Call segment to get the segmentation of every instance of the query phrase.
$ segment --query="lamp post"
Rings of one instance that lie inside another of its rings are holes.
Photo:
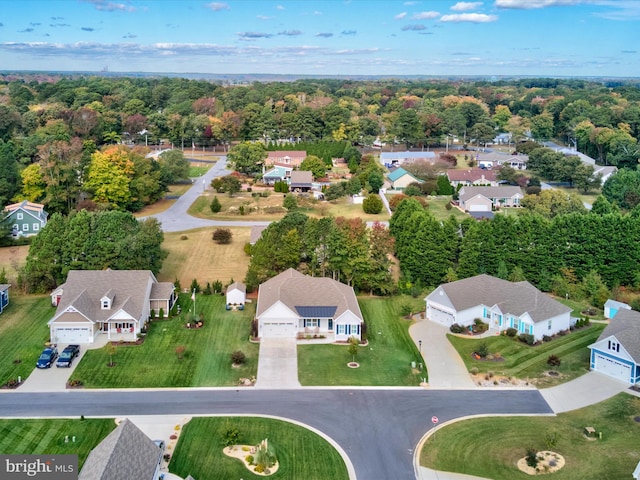
[[[422,340],[418,340],[419,349],[419,353],[421,354],[421,350]]]

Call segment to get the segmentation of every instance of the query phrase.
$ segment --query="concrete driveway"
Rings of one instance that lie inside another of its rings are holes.
[[[257,388],[274,389],[285,389],[300,388],[301,386],[298,380],[297,363],[297,342],[295,338],[262,338],[260,343],[257,379],[255,386]]]
[[[591,371],[576,379],[551,388],[541,389],[540,392],[549,405],[555,413],[565,412],[581,408],[598,403],[612,397],[621,392],[628,390],[629,385],[598,372]]]
[[[455,349],[447,339],[446,334],[450,331],[447,327],[427,319],[423,319],[416,316],[416,322],[410,327],[409,332],[414,341],[419,348],[426,363],[428,374],[428,383],[431,388],[461,389],[472,389],[477,387],[471,378],[462,360]]]
[[[34,364],[34,369],[27,379],[26,379],[19,388],[19,392],[35,392],[62,391],[66,390],[66,384],[68,380],[83,356],[86,350],[85,346],[81,344],[79,356],[72,361],[72,366],[68,368],[59,368],[54,365],[47,369],[41,369],[35,368],[35,361]],[[61,353],[68,344],[57,344],[58,352]]]

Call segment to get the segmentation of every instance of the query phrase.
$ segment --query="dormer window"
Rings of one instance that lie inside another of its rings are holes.
[[[111,307],[111,303],[110,299],[102,299],[102,309],[105,310],[109,310]]]

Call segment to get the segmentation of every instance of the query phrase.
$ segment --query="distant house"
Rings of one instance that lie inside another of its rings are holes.
[[[494,151],[490,152],[486,152],[478,153],[476,157],[479,167],[491,165],[492,168],[503,166],[508,166],[515,169],[522,170],[526,169],[528,157],[527,155],[521,155],[517,154],[513,155],[501,152]]]
[[[44,209],[44,205],[27,201],[27,200],[6,206],[4,210],[8,216],[3,221],[11,226],[12,236],[31,236],[36,235],[47,223],[48,214]]]
[[[631,385],[640,384],[640,313],[632,310],[621,309],[602,332],[597,341],[589,347],[591,351],[590,365],[591,370],[600,372]]]
[[[269,151],[267,157],[265,161],[265,165],[275,165],[295,167],[299,167],[302,162],[307,156],[307,151]]]
[[[289,179],[292,171],[294,167],[289,167],[278,165],[263,174],[263,182],[268,185],[272,185],[279,181],[285,181]]]
[[[445,172],[450,183],[455,189],[460,185],[465,186],[481,185],[498,186],[499,184],[496,171],[478,168],[474,168],[465,170],[449,169]]]
[[[613,166],[602,166],[594,165],[594,177],[601,174],[601,181],[603,185],[605,181],[618,171],[617,167]]]
[[[399,152],[382,152],[380,155],[380,162],[388,168],[402,165],[405,163],[409,163],[423,160],[431,163],[435,163],[437,159],[435,152],[421,152],[401,151]]]
[[[0,313],[2,313],[9,303],[9,291],[10,285],[8,284],[0,284]]]
[[[175,301],[174,284],[167,282],[158,282],[152,272],[147,270],[114,270],[109,269],[101,271],[91,270],[84,271],[72,270],[68,273],[67,281],[51,293],[52,305],[57,306],[56,312],[49,322],[51,343],[93,343],[99,335],[107,335],[108,340],[115,336],[135,341],[142,328],[146,325],[153,311],[157,317],[161,313],[167,318]]]
[[[477,317],[488,324],[490,329],[499,332],[512,328],[521,333],[533,335],[536,340],[541,340],[544,335],[550,336],[570,328],[570,308],[544,294],[528,282],[511,282],[484,274],[441,285],[425,298],[426,304],[426,317],[431,320],[449,326],[455,323],[464,326],[471,326]]]
[[[470,212],[487,212],[502,207],[518,207],[523,197],[522,188],[515,186],[487,187],[479,187],[471,186],[462,188],[458,191],[460,206],[463,210]]]
[[[161,478],[160,469],[163,457],[163,449],[147,436],[127,418],[120,422],[117,428],[107,435],[89,454],[78,476],[78,480],[157,480]]]
[[[617,313],[622,309],[631,310],[632,307],[625,303],[616,301],[608,298],[604,305],[604,314],[605,318],[610,319],[614,318]]]
[[[311,171],[303,171],[297,170],[291,172],[289,187],[291,192],[307,192],[312,189],[313,183],[313,176]]]
[[[399,167],[391,171],[387,176],[392,188],[398,190],[402,190],[412,183],[424,183],[423,180],[420,180],[404,169]]]
[[[241,282],[234,282],[227,287],[226,294],[226,302],[227,306],[244,306],[246,301],[246,285]]]
[[[351,336],[361,339],[361,334],[363,319],[353,288],[330,278],[307,276],[293,269],[289,269],[259,285],[256,315],[258,322],[258,334],[261,338],[270,337],[284,337],[295,338],[299,335],[323,335],[335,341],[347,341]]]

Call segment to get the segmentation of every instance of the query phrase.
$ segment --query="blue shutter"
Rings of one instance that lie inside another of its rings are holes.
[[[534,327],[535,326],[531,325],[529,327],[529,334],[533,334],[534,332]]]
[[[510,317],[510,327],[513,328],[514,322],[514,321],[513,317]]]

